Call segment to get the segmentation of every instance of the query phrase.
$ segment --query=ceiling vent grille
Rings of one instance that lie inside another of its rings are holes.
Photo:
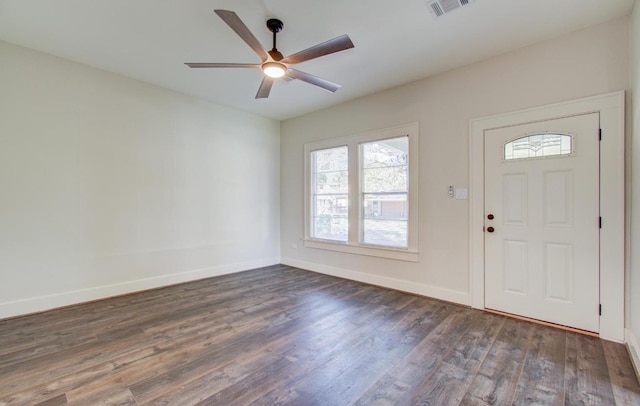
[[[426,3],[429,7],[431,12],[435,18],[439,18],[446,14],[456,10],[471,3],[476,0],[436,0]]]

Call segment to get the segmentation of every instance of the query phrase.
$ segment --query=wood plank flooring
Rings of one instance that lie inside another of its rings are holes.
[[[0,322],[0,405],[353,405],[640,405],[640,388],[623,345],[447,303],[284,266],[274,266],[71,307]]]

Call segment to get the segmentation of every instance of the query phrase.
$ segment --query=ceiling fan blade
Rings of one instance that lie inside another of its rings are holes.
[[[268,98],[269,95],[273,84],[274,83],[274,79],[267,76],[264,76],[264,77],[261,84],[255,97],[257,99],[264,98]]]
[[[355,47],[348,35],[345,34],[325,42],[288,56],[281,60],[280,62],[288,64],[296,64],[330,54],[331,54]]]
[[[260,68],[260,64],[255,64],[233,63],[186,63],[184,64],[192,68]]]
[[[342,86],[333,82],[321,78],[308,73],[289,68],[287,74],[291,77],[320,87],[331,92],[335,92],[341,88]]]
[[[267,60],[268,56],[260,43],[246,26],[240,19],[234,11],[216,9],[214,12],[239,36],[248,44],[261,59],[263,62]]]

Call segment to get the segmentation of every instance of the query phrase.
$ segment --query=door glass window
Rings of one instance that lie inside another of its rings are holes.
[[[509,142],[504,145],[504,160],[510,160],[545,157],[565,155],[570,155],[573,151],[573,136],[564,134],[543,133],[541,134],[533,134],[518,138]]]

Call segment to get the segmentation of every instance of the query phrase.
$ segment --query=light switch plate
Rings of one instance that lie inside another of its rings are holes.
[[[468,195],[468,193],[467,188],[456,188],[455,191],[455,198],[458,199],[467,199]]]

